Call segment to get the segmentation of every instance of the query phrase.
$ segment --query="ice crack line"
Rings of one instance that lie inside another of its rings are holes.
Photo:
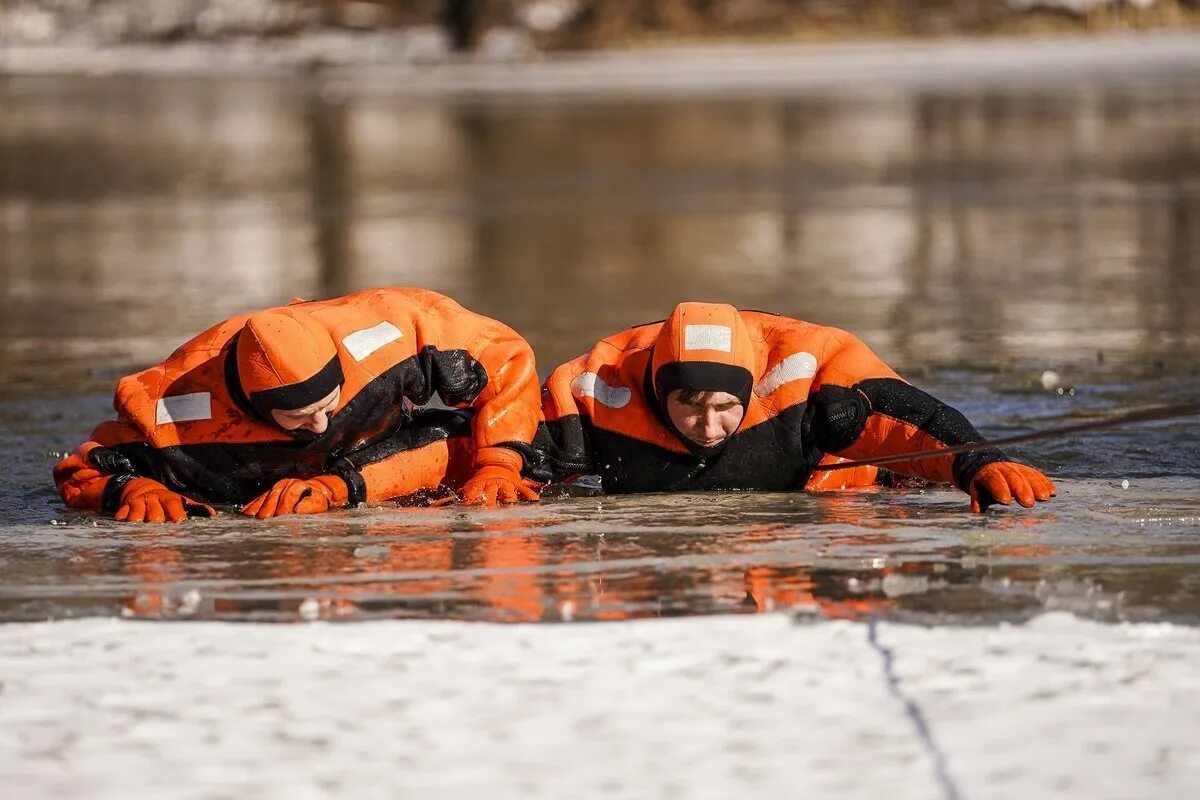
[[[894,667],[894,657],[891,649],[881,644],[878,637],[878,620],[871,620],[868,624],[868,642],[880,654],[883,664],[883,671],[889,692],[904,706],[906,713],[916,730],[920,741],[933,763],[935,773],[944,795],[949,800],[960,800],[961,796],[958,789],[946,768],[945,758],[933,737],[923,713],[914,700],[909,697],[901,688]]]

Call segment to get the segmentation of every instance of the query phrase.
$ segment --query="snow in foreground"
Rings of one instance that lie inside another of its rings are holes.
[[[505,626],[446,622],[383,622],[273,626],[215,623],[142,623],[100,620],[0,625],[0,784],[11,797],[514,797],[868,797],[1200,797],[1200,630],[1163,624],[1104,626],[1053,613],[1020,627],[929,629],[897,624],[829,623],[794,626],[786,616],[698,618],[609,624]]]

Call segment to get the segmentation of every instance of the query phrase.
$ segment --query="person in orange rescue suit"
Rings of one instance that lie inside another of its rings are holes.
[[[740,311],[725,304],[681,303],[665,321],[639,326],[601,340],[586,354],[555,369],[543,386],[544,425],[534,443],[539,455],[533,474],[560,481],[574,474],[597,474],[608,493],[734,489],[776,490],[841,488],[874,482],[874,467],[822,472],[818,467],[842,459],[855,460],[936,449],[983,440],[961,413],[904,381],[860,340],[844,331],[764,312]],[[999,449],[989,448],[966,453],[888,464],[889,470],[936,482],[953,483],[970,495],[972,511],[982,511],[991,501],[1029,506],[1054,495],[1054,484],[1038,470],[1013,462]]]
[[[331,300],[291,304],[229,319],[193,338],[160,364],[120,380],[113,400],[118,419],[100,424],[87,441],[56,466],[53,479],[68,507],[112,514],[117,520],[157,522],[216,514],[208,503],[243,504],[242,513],[262,518],[389,500],[444,485],[458,490],[464,502],[487,505],[539,499],[521,475],[540,418],[538,380],[532,350],[518,334],[502,323],[468,311],[449,298],[420,288],[371,289]],[[436,394],[450,409],[420,409]]]

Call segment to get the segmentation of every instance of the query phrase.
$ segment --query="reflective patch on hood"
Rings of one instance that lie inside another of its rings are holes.
[[[694,324],[687,324],[684,330],[684,350],[709,350],[725,352],[731,352],[732,346],[733,331],[730,327],[722,325]]]

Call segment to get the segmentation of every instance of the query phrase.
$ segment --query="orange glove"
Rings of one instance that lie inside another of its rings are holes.
[[[241,510],[241,514],[262,519],[294,513],[303,514],[321,513],[347,504],[349,494],[347,484],[342,478],[330,475],[323,475],[308,479],[285,478],[276,482],[271,489],[248,503]]]
[[[1054,483],[1042,473],[1034,468],[1013,462],[1003,461],[986,464],[978,470],[969,483],[968,492],[971,499],[971,512],[982,513],[994,502],[1007,505],[1015,498],[1025,508],[1034,507],[1035,501],[1047,501],[1056,494]]]
[[[493,506],[501,504],[513,504],[523,501],[539,501],[540,495],[519,473],[524,460],[518,453],[507,448],[497,447],[480,448],[476,457],[477,473],[465,483],[461,491],[463,503],[474,505]]]
[[[191,516],[216,517],[216,511],[210,506],[190,499],[169,489],[160,483],[148,478],[134,478],[126,484],[121,493],[121,503],[114,515],[115,520],[129,522],[147,522],[162,523],[168,521],[179,523]]]

